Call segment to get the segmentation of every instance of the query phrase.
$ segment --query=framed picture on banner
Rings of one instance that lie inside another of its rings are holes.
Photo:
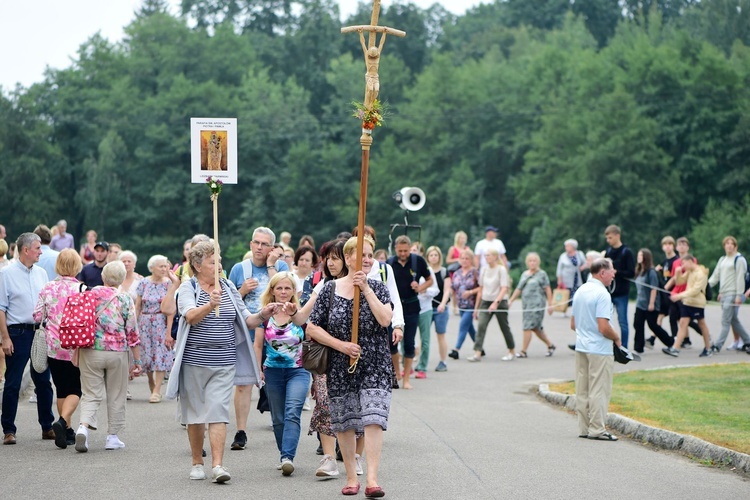
[[[217,178],[225,184],[237,184],[238,174],[237,142],[237,118],[191,118],[191,183],[205,183],[208,177]]]

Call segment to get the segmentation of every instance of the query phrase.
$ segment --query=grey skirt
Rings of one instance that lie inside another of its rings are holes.
[[[229,408],[234,388],[235,366],[208,367],[183,364],[180,371],[179,380],[179,391],[180,421],[184,424],[229,423]]]

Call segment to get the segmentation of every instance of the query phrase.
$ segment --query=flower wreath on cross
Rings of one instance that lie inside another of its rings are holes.
[[[362,128],[371,131],[377,126],[381,126],[384,122],[384,110],[383,106],[379,100],[375,99],[372,106],[372,109],[367,109],[363,103],[355,101],[351,103],[355,106],[355,109],[352,116],[362,121]]]
[[[218,198],[219,194],[221,193],[222,189],[223,182],[219,179],[210,175],[206,180],[208,186],[211,192],[211,199]]]

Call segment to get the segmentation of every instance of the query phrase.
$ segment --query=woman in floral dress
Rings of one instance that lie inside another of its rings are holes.
[[[372,238],[364,237],[363,254],[356,255],[357,238],[350,238],[344,246],[345,264],[351,272],[345,277],[326,283],[312,312],[307,332],[313,339],[331,348],[327,377],[332,429],[337,435],[347,474],[346,486],[342,490],[343,495],[356,495],[360,488],[357,476],[355,454],[357,432],[364,432],[367,467],[366,497],[380,497],[385,495],[378,483],[378,472],[382,447],[383,433],[387,427],[392,392],[390,341],[387,328],[392,319],[392,306],[387,287],[380,281],[366,278],[374,262]],[[358,344],[352,342],[352,315],[355,287],[359,287],[360,299],[359,330]],[[350,371],[351,359],[358,361],[356,367]],[[362,271],[355,271],[358,260],[362,265]]]
[[[533,252],[526,255],[525,261],[527,269],[521,276],[518,286],[510,298],[508,308],[520,294],[524,310],[523,315],[523,346],[521,351],[515,354],[520,358],[526,358],[529,345],[534,332],[547,346],[548,350],[546,356],[549,357],[553,355],[556,348],[549,339],[543,330],[542,323],[546,308],[547,314],[552,314],[552,309],[550,305],[552,301],[552,295],[549,277],[545,271],[540,268],[540,258],[537,253]]]
[[[146,374],[151,392],[149,403],[159,403],[162,399],[161,388],[166,372],[171,370],[174,360],[172,348],[174,342],[167,329],[167,318],[161,311],[161,303],[167,293],[171,282],[169,278],[169,264],[167,258],[161,255],[155,255],[149,259],[148,268],[152,274],[140,282],[136,289],[137,298],[136,303],[136,309],[138,317],[138,328],[141,339],[141,357],[143,364],[143,370]]]
[[[474,266],[474,254],[469,248],[464,249],[459,258],[460,268],[454,272],[451,281],[454,296],[458,304],[460,319],[458,336],[456,346],[448,355],[453,359],[459,359],[459,352],[468,332],[472,341],[475,341],[476,331],[473,324],[475,304],[476,304],[477,294],[482,290],[479,287],[479,273]]]

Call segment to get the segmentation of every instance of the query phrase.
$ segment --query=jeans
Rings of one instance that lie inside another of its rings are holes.
[[[293,461],[296,454],[301,431],[300,421],[303,405],[309,389],[311,377],[309,371],[301,368],[265,368],[265,388],[271,412],[274,433],[278,449],[282,460],[286,458]]]
[[[627,313],[628,303],[628,295],[623,295],[621,296],[612,296],[612,301],[617,313],[618,321],[621,332],[621,340],[622,346],[627,348],[629,337],[629,330]]]
[[[5,383],[2,398],[2,414],[0,418],[3,434],[11,433],[15,434],[17,430],[15,424],[22,381],[24,370],[30,360],[31,346],[35,332],[32,330],[15,328],[9,325],[8,332],[14,348],[13,355],[5,357],[6,364]],[[37,405],[38,421],[43,431],[50,430],[54,419],[52,411],[53,391],[50,379],[50,371],[48,367],[41,375],[32,369],[30,369],[31,377],[35,385],[35,392],[37,396]]]
[[[404,355],[404,358],[408,358],[413,359],[415,355],[415,341],[417,330],[419,323],[419,313],[413,313],[411,314],[404,314],[404,325],[402,346]]]
[[[430,345],[430,339],[431,327],[433,315],[433,311],[431,310],[419,314],[419,328],[421,343],[421,347],[419,361],[416,368],[416,371],[426,371],[429,359]]]
[[[492,312],[487,311],[492,303],[492,301],[488,301],[482,300],[480,304],[480,312],[478,318],[478,325],[474,350],[479,351],[483,351],[483,343],[488,325],[494,315],[496,318],[499,326],[502,332],[508,349],[512,351],[515,347],[514,339],[508,321],[508,305],[507,300],[503,300],[499,303],[496,311]]]
[[[455,350],[460,350],[468,332],[472,341],[475,341],[476,333],[473,323],[473,310],[460,310],[460,319],[458,337]]]
[[[738,319],[739,307],[734,302],[736,294],[728,294],[721,297],[722,314],[721,325],[721,332],[717,341],[713,344],[720,349],[723,347],[729,332],[730,326],[734,329],[735,333],[737,333],[745,344],[750,344],[750,337]]]
[[[657,310],[652,311],[636,308],[634,319],[634,328],[635,332],[634,349],[637,352],[642,353],[645,346],[645,323],[647,323],[649,328],[662,343],[668,347],[672,347],[674,343],[674,338],[669,335],[657,322],[659,311]]]

